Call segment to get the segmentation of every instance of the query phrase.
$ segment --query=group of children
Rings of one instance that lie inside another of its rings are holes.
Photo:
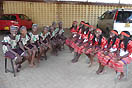
[[[82,53],[86,55],[90,60],[90,67],[92,66],[94,61],[94,57],[97,57],[98,59],[99,67],[96,73],[99,74],[103,72],[105,66],[107,66],[115,70],[117,72],[115,73],[120,73],[119,79],[122,79],[124,76],[124,70],[123,72],[124,66],[125,64],[129,64],[132,60],[132,42],[130,38],[130,33],[127,31],[122,31],[119,35],[118,32],[115,30],[111,30],[109,34],[109,37],[107,38],[104,37],[101,29],[93,27],[92,25],[89,25],[89,23],[85,23],[84,21],[81,21],[79,25],[77,21],[74,21],[71,28],[70,27],[71,35],[70,37],[66,39],[66,44],[69,48],[69,50],[73,52],[74,50],[74,58],[71,60],[73,64],[74,63],[77,62],[82,54]]]
[[[3,47],[4,56],[7,58],[15,60],[16,70],[20,72],[21,64],[26,60],[28,60],[30,66],[33,67],[35,64],[35,57],[39,63],[39,61],[44,58],[47,60],[47,58],[46,54],[49,49],[51,49],[54,55],[58,55],[58,51],[61,51],[61,49],[64,49],[64,44],[66,44],[73,53],[74,50],[74,58],[72,59],[72,63],[73,63],[77,62],[82,54],[85,54],[90,59],[90,63],[89,68],[93,65],[95,55],[98,59],[99,67],[96,73],[99,74],[103,72],[105,66],[107,66],[113,69],[117,72],[120,72],[120,76],[119,79],[123,78],[124,77],[124,73],[123,69],[125,64],[129,64],[132,60],[132,42],[130,38],[130,33],[127,31],[122,31],[120,34],[115,30],[110,31],[109,36],[109,38],[105,38],[103,35],[102,30],[98,28],[94,28],[92,25],[88,25],[90,24],[83,21],[82,20],[78,26],[78,21],[74,21],[71,28],[70,27],[71,35],[68,39],[64,35],[64,31],[62,27],[62,22],[58,22],[58,27],[56,27],[57,25],[54,21],[51,26],[48,27],[44,26],[42,32],[38,34],[38,27],[37,23],[32,25],[32,30],[31,32],[27,32],[27,27],[23,26],[19,28],[16,26],[11,26],[10,29],[10,34],[4,37],[4,40],[2,41]],[[18,34],[18,29],[20,32],[20,34]]]
[[[44,26],[42,32],[38,33],[38,26],[37,24],[33,24],[32,26],[32,30],[31,32],[27,32],[27,28],[24,26],[23,26],[19,28],[18,26],[13,26],[13,24],[10,28],[10,34],[4,37],[3,41],[2,39],[3,48],[2,46],[4,55],[7,58],[15,60],[15,63],[16,71],[20,71],[21,65],[25,60],[28,60],[30,66],[33,67],[35,64],[35,58],[36,58],[38,62],[44,58],[47,60],[47,58],[46,54],[49,49],[51,49],[53,53],[53,54],[57,55],[58,51],[65,47],[64,46],[64,45],[66,38],[64,35],[64,31],[62,27],[62,22],[59,22],[58,24],[58,28],[56,22],[52,22],[54,23],[50,26],[48,26],[50,27]],[[20,31],[20,34],[18,34],[18,31]]]

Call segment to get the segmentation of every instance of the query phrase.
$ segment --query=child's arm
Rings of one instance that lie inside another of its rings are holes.
[[[19,42],[19,45],[21,49],[25,52],[25,50],[21,42]]]
[[[18,54],[11,49],[9,45],[7,45],[7,49],[14,54],[16,55],[14,56],[18,56]]]

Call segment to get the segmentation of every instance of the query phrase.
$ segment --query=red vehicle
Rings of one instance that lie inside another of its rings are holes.
[[[10,26],[13,25],[20,27],[22,26],[26,26],[28,30],[29,29],[31,28],[33,23],[31,19],[25,15],[23,14],[3,14],[0,18],[0,30],[9,30]]]

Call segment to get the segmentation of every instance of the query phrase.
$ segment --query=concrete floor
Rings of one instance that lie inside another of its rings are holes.
[[[73,58],[73,53],[70,53],[67,47],[65,47],[65,50],[60,52],[58,56],[54,56],[50,54],[50,51],[48,54],[48,59],[46,62],[45,60],[40,62],[40,64],[37,64],[35,67],[31,68],[29,67],[27,62],[24,63],[22,69],[17,75],[16,77],[13,77],[13,74],[9,73],[4,73],[4,60],[2,51],[1,49],[0,56],[0,88],[132,88],[132,64],[129,65],[129,71],[128,78],[126,81],[126,79],[119,81],[116,84],[115,81],[115,73],[112,69],[106,68],[105,67],[106,72],[105,73],[100,75],[96,75],[96,71],[98,67],[97,59],[96,62],[91,68],[89,68],[87,62],[86,64],[86,59],[85,55],[82,55],[78,63],[73,64],[69,61]],[[3,35],[1,33],[0,38],[0,42],[3,38]],[[2,47],[1,44],[0,47]]]

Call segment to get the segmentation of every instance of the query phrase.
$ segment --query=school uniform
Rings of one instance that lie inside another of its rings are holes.
[[[7,57],[11,59],[17,59],[17,55],[16,57],[15,54],[8,50],[7,45],[9,45],[12,50],[21,56],[25,55],[24,54],[24,51],[20,48],[18,44],[20,38],[21,37],[17,35],[16,34],[15,39],[13,39],[9,36],[11,35],[4,37],[4,40],[2,42],[3,47],[2,47],[4,55],[6,56],[4,57]]]
[[[80,27],[77,33],[77,35],[74,40],[75,41],[71,41],[71,47],[75,49],[77,49],[78,43],[79,45],[82,41],[83,43],[83,32],[82,34],[83,29],[81,28]]]
[[[41,32],[39,36],[39,39],[42,39],[42,42],[46,44],[47,43],[49,42],[48,39],[50,35],[50,32],[47,32],[45,35]],[[43,46],[45,48],[47,48],[49,47],[45,45],[46,46],[44,46],[43,45],[40,41],[40,45]]]
[[[122,56],[126,55],[127,53],[128,55],[129,56],[122,58],[122,59],[118,61],[110,60],[110,64],[111,63],[114,70],[118,72],[123,72],[124,66],[126,64],[130,64],[132,60],[132,41],[130,40],[129,40],[126,51],[124,49],[124,44],[122,41],[120,47],[120,51],[119,55]]]
[[[65,33],[64,29],[60,29],[58,35],[59,35],[59,39],[60,39],[65,42],[66,38],[64,35],[64,31]]]
[[[29,32],[30,38],[31,38],[30,43],[34,45],[38,48],[39,48],[39,44],[38,43],[39,39],[39,35],[37,34],[35,35],[31,32]]]
[[[20,41],[22,45],[28,47],[30,49],[34,48],[33,47],[30,42],[31,38],[29,34],[27,33],[25,37],[21,37],[21,34],[20,37],[19,43]],[[26,48],[23,49],[28,50]]]
[[[112,64],[111,61],[116,59],[116,55],[115,51],[117,51],[119,45],[120,39],[118,38],[117,37],[115,43],[112,47],[113,41],[112,39],[109,44],[110,45],[107,44],[106,48],[109,48],[109,51],[106,56],[104,53],[106,52],[103,50],[99,52],[98,52],[97,56],[99,63],[100,63],[104,66],[106,66],[107,64],[107,66],[112,68]],[[111,47],[110,48],[110,46],[111,46]]]
[[[81,39],[79,40],[79,44],[77,44],[78,43],[77,41],[76,46],[74,49],[74,52],[78,52],[79,54],[83,53],[81,51],[84,47],[85,46],[88,44],[88,40],[89,32],[87,34],[86,31],[83,32],[85,33],[80,34],[82,33],[79,33],[81,37]]]
[[[56,31],[52,31],[54,32],[50,33],[50,41],[52,48],[56,48],[57,46],[56,33]]]
[[[88,46],[92,46],[91,47],[87,49],[86,47],[84,51],[83,49],[83,54],[84,52],[87,56],[87,54],[92,54],[96,55],[97,53],[98,52],[102,49],[104,49],[107,43],[107,41],[105,37],[102,37],[100,46],[99,44],[99,40],[96,38],[95,37],[95,42],[93,44],[93,40],[94,36],[93,35],[89,36],[91,37],[90,40],[91,44]]]
[[[66,41],[66,45],[71,47],[71,45],[73,48],[73,45],[72,45],[71,44],[78,39],[77,32],[79,28],[79,26],[77,26],[76,30],[73,26],[73,28],[71,28],[70,32],[72,33],[71,37],[67,38]]]
[[[90,34],[89,30],[86,34],[86,30],[83,35],[83,41],[81,45],[77,47],[79,48],[75,49],[75,52],[79,52],[77,53],[82,54],[83,52],[82,51],[85,47],[89,45],[90,41],[89,40]]]

